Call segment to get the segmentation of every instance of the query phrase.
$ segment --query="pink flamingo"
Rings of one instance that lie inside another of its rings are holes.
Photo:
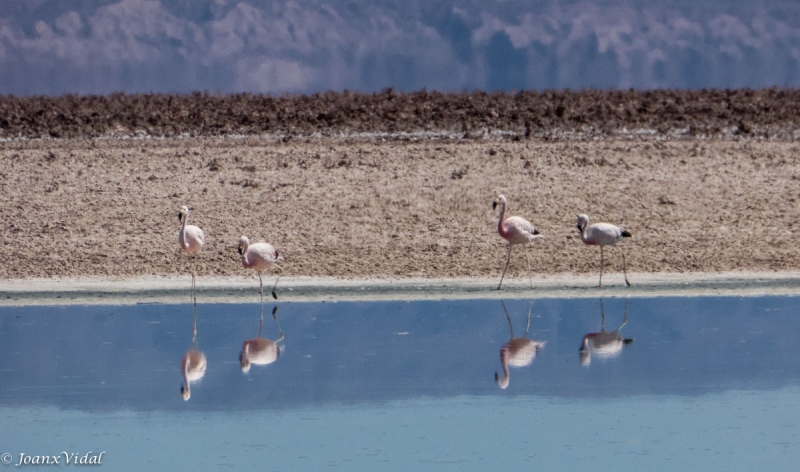
[[[625,300],[624,319],[621,325],[614,332],[606,332],[604,326],[604,317],[603,302],[601,298],[601,332],[595,332],[587,334],[583,337],[580,349],[579,348],[581,365],[587,366],[590,364],[592,353],[601,358],[612,358],[618,356],[625,345],[631,344],[634,340],[631,338],[625,338],[618,333],[627,323],[627,299]]]
[[[205,236],[203,231],[197,226],[187,224],[190,210],[187,206],[182,206],[178,214],[178,218],[182,225],[180,230],[178,239],[181,250],[189,255],[192,262],[192,295],[196,304],[195,283],[195,255],[203,248],[205,241]]]
[[[262,308],[263,312],[263,283],[261,275],[261,271],[271,269],[278,259],[278,252],[273,246],[265,242],[251,243],[247,237],[243,236],[239,240],[238,251],[241,256],[242,264],[244,268],[256,270],[259,276]],[[278,298],[275,291],[279,278],[278,276],[271,292],[274,299]]]
[[[525,251],[527,264],[531,287],[534,288],[533,285],[527,248],[527,244],[535,240],[543,237],[535,227],[529,221],[517,216],[511,216],[507,217],[506,213],[508,205],[506,197],[500,194],[498,198],[501,208],[501,212],[498,224],[498,232],[501,237],[508,241],[508,257],[497,290],[500,290],[510,259],[512,247],[516,245],[525,245]],[[493,210],[498,204],[498,202],[493,202]]]
[[[603,247],[607,245],[617,248],[621,252],[623,263],[623,270],[626,284],[629,288],[631,285],[627,278],[624,252],[615,245],[624,238],[631,237],[631,233],[612,224],[606,223],[600,223],[590,224],[589,215],[582,214],[577,217],[577,228],[579,229],[582,242],[588,245],[599,245],[601,258],[599,287],[602,287],[602,279],[604,262],[603,255]]]
[[[207,360],[205,355],[197,349],[196,337],[197,333],[196,326],[196,312],[193,311],[192,315],[193,331],[193,336],[190,350],[183,356],[180,367],[183,374],[184,384],[181,388],[181,393],[184,400],[188,401],[191,396],[190,384],[199,381],[205,374],[207,367]]]
[[[285,339],[277,319],[276,314],[278,308],[276,305],[272,312],[273,317],[280,333],[279,339],[275,341],[267,339],[261,338],[261,333],[263,326],[263,311],[261,315],[259,330],[256,338],[244,341],[240,355],[240,363],[242,371],[245,373],[249,372],[251,364],[260,365],[267,365],[276,361],[280,355],[283,348],[277,344]]]
[[[509,325],[511,333],[511,339],[501,348],[500,355],[504,376],[500,377],[498,373],[495,373],[495,381],[502,390],[508,387],[510,378],[509,373],[509,365],[516,367],[524,367],[531,364],[539,350],[546,345],[546,341],[533,341],[527,337],[530,325],[532,301],[529,308],[527,325],[524,338],[515,338],[513,331],[513,327],[511,319],[504,304],[501,300]]]

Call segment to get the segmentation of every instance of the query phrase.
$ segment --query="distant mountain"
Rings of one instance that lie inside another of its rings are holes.
[[[800,85],[800,4],[790,0],[672,1],[637,0],[595,1],[373,1],[327,2],[195,0],[0,0],[0,95],[133,92],[185,92],[196,90],[215,92],[306,93],[329,90],[377,91],[390,86],[407,91],[425,88],[439,91],[588,88],[732,88]]]

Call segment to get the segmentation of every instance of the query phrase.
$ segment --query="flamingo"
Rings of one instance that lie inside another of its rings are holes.
[[[501,208],[501,212],[498,224],[498,232],[501,237],[508,241],[508,257],[497,290],[501,288],[503,279],[509,263],[512,249],[514,245],[525,245],[525,251],[531,287],[534,289],[531,274],[527,248],[527,244],[535,240],[543,237],[535,227],[529,221],[517,216],[506,216],[508,204],[505,196],[499,194],[498,198]],[[498,203],[496,200],[492,205],[494,210],[497,207]]]
[[[196,328],[196,312],[193,311],[192,315],[193,327],[193,335],[191,348],[187,352],[182,358],[180,367],[184,378],[184,384],[181,388],[181,393],[184,400],[188,401],[191,396],[190,384],[199,381],[205,374],[207,366],[207,360],[204,354],[197,349],[196,340],[197,331]]]
[[[260,365],[267,365],[273,363],[281,355],[282,347],[277,344],[285,339],[277,319],[276,314],[278,308],[276,305],[272,312],[273,317],[280,333],[279,339],[275,341],[267,339],[261,338],[261,333],[263,326],[263,311],[261,316],[259,329],[257,337],[254,339],[244,341],[240,355],[241,370],[245,373],[249,372],[251,364]]]
[[[609,358],[616,357],[621,351],[623,346],[631,344],[634,340],[631,338],[625,338],[618,333],[627,323],[627,299],[625,300],[624,319],[622,324],[613,332],[606,332],[604,328],[604,317],[603,302],[601,298],[601,332],[595,332],[587,334],[583,337],[580,349],[580,360],[582,365],[587,366],[590,364],[592,351],[600,358]]]
[[[251,244],[249,239],[243,235],[239,240],[238,251],[241,256],[243,267],[256,270],[259,276],[262,308],[263,313],[263,283],[261,275],[261,271],[271,269],[273,265],[278,259],[278,252],[273,246],[265,242],[260,242]],[[275,291],[279,278],[278,276],[271,292],[274,299],[278,298]]]
[[[182,206],[178,214],[178,218],[182,225],[180,230],[178,239],[181,250],[189,255],[192,262],[192,295],[196,305],[195,282],[195,256],[202,248],[205,243],[205,236],[203,231],[197,226],[187,224],[190,210],[187,206]]]
[[[538,351],[546,345],[546,341],[533,341],[527,337],[530,324],[532,301],[529,307],[527,327],[523,338],[514,338],[513,326],[509,315],[503,302],[501,301],[508,321],[511,333],[511,339],[501,348],[500,355],[504,376],[501,378],[498,373],[495,373],[495,381],[501,389],[506,389],[509,384],[509,365],[516,367],[524,367],[530,365],[534,359]]]
[[[612,224],[606,223],[600,223],[590,224],[589,215],[582,214],[577,217],[577,227],[580,232],[580,237],[583,243],[590,245],[599,245],[601,258],[599,288],[602,288],[602,280],[604,260],[603,257],[603,247],[607,245],[617,248],[622,255],[623,265],[623,270],[626,284],[629,288],[631,285],[627,278],[624,252],[615,245],[624,238],[631,237],[631,233]]]

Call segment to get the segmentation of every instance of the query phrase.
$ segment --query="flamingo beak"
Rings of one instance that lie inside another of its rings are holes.
[[[180,211],[178,214],[178,218],[179,222],[182,222],[182,214]]]
[[[239,245],[237,249],[238,252],[241,256],[243,253],[242,245]]]
[[[492,209],[495,210],[497,206],[497,202],[495,201],[493,201],[492,205]]]

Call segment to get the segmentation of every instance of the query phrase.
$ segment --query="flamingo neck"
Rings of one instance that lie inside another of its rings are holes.
[[[251,268],[252,264],[250,262],[248,252],[247,253],[248,246],[244,246],[242,253],[242,263],[244,268]]]
[[[509,377],[508,359],[509,353],[509,349],[505,346],[501,351],[501,360],[502,368],[504,373],[504,377],[507,378]]]
[[[182,249],[188,249],[188,245],[186,241],[186,229],[188,217],[188,212],[183,215],[181,229],[179,233],[180,243]]]
[[[588,226],[590,225],[586,224],[580,231],[580,237],[582,242],[587,243],[589,242],[588,233]]]
[[[504,223],[506,216],[507,204],[503,201],[500,202],[501,210],[500,215],[498,223],[498,233],[502,235],[508,234],[507,233]]]
[[[191,394],[190,389],[190,383],[188,377],[188,362],[187,362],[183,372],[184,384],[184,389],[183,393],[184,399],[188,399],[189,398]]]

